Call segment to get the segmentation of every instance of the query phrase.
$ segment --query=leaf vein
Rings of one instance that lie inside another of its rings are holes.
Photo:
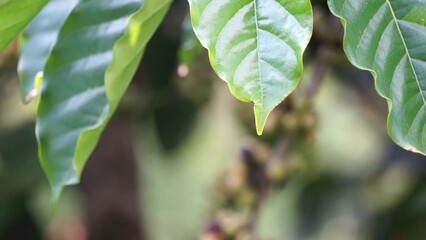
[[[393,7],[390,1],[391,0],[385,0],[389,7],[391,13],[394,20],[399,34],[401,38],[401,40],[403,44],[407,55],[408,55],[408,59],[416,81],[420,92],[422,92],[422,89],[416,72],[412,61],[412,58],[408,49],[407,43],[406,42],[399,25],[398,23],[398,19],[395,14]],[[424,106],[426,106],[426,101],[425,96],[422,95],[423,103]]]

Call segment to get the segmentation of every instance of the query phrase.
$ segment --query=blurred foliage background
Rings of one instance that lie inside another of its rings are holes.
[[[387,103],[374,91],[374,82],[369,73],[360,71],[351,66],[342,52],[341,41],[342,30],[339,21],[328,12],[324,1],[314,1],[315,30],[312,42],[305,56],[305,72],[298,90],[273,113],[262,138],[255,135],[251,105],[239,102],[231,96],[225,84],[216,77],[209,65],[206,52],[202,49],[188,26],[186,1],[180,0],[174,3],[165,21],[151,41],[136,76],[115,117],[104,134],[85,171],[81,185],[67,188],[54,212],[49,209],[49,187],[38,163],[34,127],[36,103],[25,106],[20,103],[16,70],[17,58],[17,43],[12,44],[0,57],[0,239],[22,240],[27,239],[73,240],[108,239],[188,240],[195,239],[212,240],[231,239],[246,240],[319,239],[323,240],[366,239],[426,239],[426,159],[422,156],[404,151],[391,142],[386,132]]]

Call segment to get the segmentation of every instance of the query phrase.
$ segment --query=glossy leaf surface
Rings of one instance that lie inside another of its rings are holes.
[[[237,1],[221,0],[190,0],[192,22],[196,33],[201,42],[209,51],[210,60],[213,67],[219,76],[228,83],[230,89],[234,96],[243,101],[250,101],[254,102],[257,132],[261,134],[267,117],[272,110],[292,92],[298,83],[303,69],[302,55],[310,39],[312,32],[312,12],[310,1],[306,0],[241,0]]]
[[[359,68],[371,71],[376,80],[376,88],[380,95],[387,99],[390,112],[388,118],[388,131],[393,140],[405,149],[426,154],[426,0],[328,0],[329,5],[334,14],[342,18],[345,28],[345,38],[344,45],[345,51],[351,62]]]
[[[37,135],[39,143],[39,156],[43,167],[53,188],[54,198],[58,197],[64,185],[77,183],[86,162],[96,145],[100,135],[116,108],[121,98],[128,86],[139,63],[147,42],[155,31],[167,11],[170,1],[146,0],[141,8],[142,0],[120,0],[110,1],[86,0],[80,2],[71,13],[61,30],[56,43],[46,64],[37,121]]]
[[[0,0],[0,52],[9,44],[18,33],[22,31],[22,30],[43,7],[49,0]]]
[[[30,102],[38,93],[39,82],[37,84],[36,77],[41,79],[43,69],[52,48],[56,42],[58,34],[64,22],[78,1],[76,0],[51,0],[30,23],[25,29],[21,36],[20,43],[20,60],[18,70],[20,77],[21,95],[25,103]]]

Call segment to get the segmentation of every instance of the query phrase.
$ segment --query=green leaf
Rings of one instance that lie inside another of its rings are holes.
[[[43,7],[49,0],[0,0],[0,53],[13,39],[31,20]]]
[[[41,82],[43,69],[52,48],[55,45],[59,31],[68,16],[77,3],[77,0],[51,0],[35,18],[31,22],[25,29],[22,34],[20,41],[20,61],[18,67],[18,71],[20,76],[21,90],[21,95],[25,103],[29,103],[33,98],[37,96]]]
[[[81,173],[86,162],[96,145],[102,131],[111,117],[130,82],[138,66],[146,45],[166,13],[170,4],[170,0],[144,0],[144,6],[140,9],[142,0],[113,0],[109,1],[83,0],[73,10],[61,30],[56,43],[45,66],[36,130],[39,143],[39,157],[53,190],[53,196],[55,201],[65,185],[78,183]]]
[[[342,18],[345,29],[345,36],[344,45],[345,51],[351,62],[358,68],[369,70],[375,78],[377,91],[387,100],[390,112],[388,118],[388,131],[392,139],[405,149],[426,154],[426,0],[328,0],[329,6],[334,14]]]
[[[257,133],[261,134],[268,115],[272,110],[292,92],[297,85],[303,69],[302,55],[310,39],[312,32],[312,10],[309,0],[241,0],[237,1],[221,0],[190,0],[191,16],[195,32],[202,44],[208,49],[211,63],[220,78],[227,82],[233,95],[243,101],[253,101],[254,105]]]

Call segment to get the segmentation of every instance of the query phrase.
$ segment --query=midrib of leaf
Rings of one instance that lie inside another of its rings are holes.
[[[423,101],[423,106],[426,106],[426,100],[424,94],[423,96],[423,91],[420,85],[420,81],[419,80],[412,61],[412,58],[407,45],[404,37],[400,28],[399,24],[399,20],[396,16],[392,5],[389,0],[385,0],[387,4],[392,15],[393,20],[394,19],[396,27],[400,36],[402,42],[407,55],[410,66],[413,72],[414,78],[415,76],[416,83],[419,89],[419,91]]]
[[[258,62],[257,60],[259,78],[259,82],[261,97],[261,101],[262,109],[265,101],[265,99],[263,89],[262,79],[260,61],[261,63],[261,58],[259,50],[259,34],[258,15],[258,5],[257,1],[259,0],[254,0],[254,15],[255,19],[256,35],[256,50],[257,56]],[[262,133],[258,131],[260,130],[257,130],[258,134],[260,134]]]

